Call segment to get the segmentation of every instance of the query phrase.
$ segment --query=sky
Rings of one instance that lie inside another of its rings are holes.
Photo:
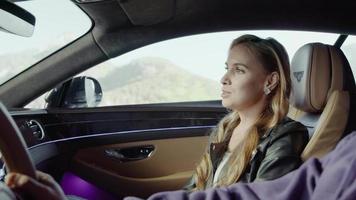
[[[56,43],[66,43],[70,40],[74,40],[89,30],[91,26],[91,21],[86,14],[81,11],[78,7],[68,0],[35,0],[31,1],[25,1],[15,3],[36,16],[36,23],[33,36],[29,38],[10,34],[4,32],[0,32],[0,41],[1,45],[0,50],[0,55],[11,52],[15,52],[32,48],[44,48],[53,42]],[[63,41],[63,34],[66,34],[67,41]]]
[[[120,65],[130,62],[130,61],[140,57],[160,57],[165,58],[171,61],[175,64],[184,68],[196,74],[218,81],[224,72],[225,64],[229,46],[232,40],[243,34],[253,34],[262,38],[273,37],[283,44],[286,48],[289,55],[293,55],[298,48],[307,43],[317,41],[332,44],[336,41],[338,34],[304,32],[296,31],[233,31],[231,32],[224,32],[204,34],[184,37],[165,41],[146,46],[113,59],[110,62]]]

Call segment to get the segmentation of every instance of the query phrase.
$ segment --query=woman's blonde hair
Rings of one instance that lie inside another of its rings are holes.
[[[228,167],[223,169],[221,173],[221,177],[214,186],[226,186],[237,182],[241,177],[251,158],[251,155],[257,146],[260,138],[267,130],[273,127],[283,119],[287,115],[289,107],[289,98],[291,90],[290,67],[288,55],[285,49],[279,42],[272,38],[262,39],[253,35],[244,35],[234,40],[231,44],[230,49],[238,45],[244,45],[260,62],[268,73],[277,72],[279,76],[279,83],[268,96],[268,104],[254,125],[246,136],[233,151],[227,163]],[[237,112],[232,111],[221,120],[211,134],[210,141],[214,143],[222,142],[230,138],[235,127],[241,122]],[[208,180],[212,180],[213,174],[213,168],[210,156],[209,146],[201,161],[196,168],[194,179],[196,187],[192,190],[201,190],[206,188]]]

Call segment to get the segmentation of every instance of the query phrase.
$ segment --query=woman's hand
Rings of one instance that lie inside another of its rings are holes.
[[[60,187],[53,178],[49,175],[39,171],[36,171],[36,180],[26,175],[18,173],[10,173],[5,177],[5,181],[6,185],[16,192],[32,199],[37,199],[60,200],[65,200],[67,199]]]

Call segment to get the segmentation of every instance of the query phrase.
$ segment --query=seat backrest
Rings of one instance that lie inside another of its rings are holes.
[[[355,128],[350,119],[354,117],[350,115],[350,109],[355,109],[351,107],[354,97],[353,93],[356,89],[354,80],[350,66],[345,56],[339,48],[329,45],[318,43],[311,43],[303,46],[296,52],[292,60],[291,65],[292,92],[290,100],[291,104],[288,116],[304,124],[308,128],[310,140],[302,154],[302,159],[305,160],[311,157],[321,157],[333,149],[346,132],[350,132]]]

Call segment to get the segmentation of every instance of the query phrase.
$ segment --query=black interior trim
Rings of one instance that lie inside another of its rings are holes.
[[[338,37],[338,38],[334,44],[334,46],[340,48],[346,39],[347,39],[348,35],[342,34]]]
[[[74,144],[75,148],[79,148],[100,145],[112,144],[148,140],[175,138],[188,137],[205,136],[209,135],[211,130],[215,126],[201,126],[199,127],[179,127],[169,128],[141,130],[124,131],[111,133],[94,134],[86,136],[72,137],[56,140],[50,141],[30,147],[29,148],[30,150],[34,149],[48,145],[55,144]]]
[[[38,164],[42,162],[60,154],[58,148],[55,143],[48,143],[45,145],[41,145],[37,146],[34,148],[28,148],[29,151],[33,162],[34,164]]]
[[[142,131],[147,130],[170,129],[177,127],[192,127],[215,126],[221,118],[225,116],[227,112],[225,108],[221,107],[220,101],[212,101],[208,102],[202,102],[199,107],[199,102],[177,103],[165,104],[130,106],[103,107],[95,108],[67,109],[57,109],[43,110],[35,111],[32,115],[30,110],[18,111],[10,111],[21,132],[28,146],[31,147],[42,143],[69,138],[84,137],[95,135],[99,135],[107,133],[114,133],[126,131]],[[30,120],[36,120],[43,128],[45,137],[42,139],[35,137],[35,133],[29,125]]]

